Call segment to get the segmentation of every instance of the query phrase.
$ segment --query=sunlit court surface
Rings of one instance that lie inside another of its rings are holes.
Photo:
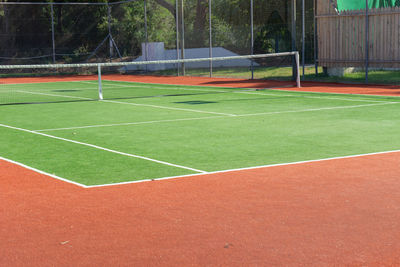
[[[41,266],[319,266],[400,266],[400,0],[297,0],[283,1],[261,0],[142,0],[42,1],[0,1],[0,267]]]
[[[368,87],[304,83],[303,88],[259,89],[268,86],[265,81],[199,78],[166,78],[143,76],[105,76],[102,81],[104,100],[96,100],[98,91],[96,77],[79,78],[67,77],[58,81],[33,78],[31,83],[2,79],[2,94],[23,100],[24,104],[1,104],[1,146],[2,260],[3,265],[45,264],[66,265],[118,264],[123,265],[290,265],[313,264],[352,265],[399,264],[399,215],[397,206],[400,200],[398,179],[400,158],[398,137],[400,100],[397,96],[400,90],[394,86]],[[354,94],[342,94],[343,89],[353,90]]]

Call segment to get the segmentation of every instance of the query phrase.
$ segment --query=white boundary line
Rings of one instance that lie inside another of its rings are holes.
[[[311,163],[331,160],[352,158],[359,157],[400,152],[400,150],[394,150],[390,151],[376,152],[371,153],[329,158],[305,161],[275,164],[250,167],[226,170],[211,172],[207,172],[193,169],[182,166],[180,167],[201,173],[195,174],[148,179],[137,181],[124,182],[89,186],[85,185],[51,174],[12,160],[10,160],[0,156],[0,159],[20,166],[44,175],[72,184],[85,188],[94,188],[137,183],[158,180],[164,180],[205,175],[221,173],[233,172],[256,169],[290,165]],[[65,141],[100,149],[107,151],[129,156],[152,160],[152,159],[139,156],[111,150],[97,146],[59,137],[49,135],[25,129],[10,126],[2,124],[0,126],[17,130],[28,132],[35,134],[49,137]],[[380,104],[360,105],[356,106],[338,107],[336,108],[349,108],[369,106],[389,104],[397,104],[400,102],[389,102],[364,100],[370,102],[384,102]],[[247,116],[260,115],[273,114],[277,112],[273,112],[271,113],[264,113],[240,115],[232,115],[235,116]],[[328,109],[334,109],[332,108],[324,108],[322,109],[309,109],[303,111],[314,111]],[[294,92],[289,90],[274,89],[277,91],[283,91]],[[299,91],[294,91],[296,92],[314,93],[315,92]],[[341,93],[326,93],[329,94],[343,94]],[[308,97],[311,98],[325,98],[323,97]],[[350,101],[360,101],[358,100],[348,99]],[[362,96],[368,96],[370,95],[358,94]],[[298,111],[285,111],[288,112],[300,112]],[[173,165],[170,166],[178,167],[179,165]],[[162,163],[161,161],[153,160],[160,163]],[[263,94],[267,96],[272,94]],[[337,99],[341,101],[345,99]],[[118,102],[122,104],[126,102]],[[72,96],[64,96],[67,97],[74,97]],[[197,119],[203,119],[202,117]]]
[[[270,115],[292,113],[309,112],[318,111],[355,108],[383,105],[396,104],[400,104],[400,102],[381,102],[383,103],[365,104],[363,105],[345,106],[330,107],[310,109],[298,110],[281,111],[260,113],[246,114],[231,116],[215,116],[192,118],[175,119],[167,120],[148,121],[138,122],[124,123],[114,124],[94,125],[71,127],[63,128],[43,129],[33,130],[39,132],[66,130],[93,128],[107,127],[122,126],[136,125],[147,124],[159,123],[174,122],[209,119],[231,118],[234,117],[238,118],[243,117],[257,116]]]
[[[320,162],[334,160],[346,159],[378,155],[396,153],[400,153],[400,150],[389,150],[391,151],[373,152],[369,153],[352,155],[335,157],[303,161],[284,163],[257,166],[217,171],[204,173],[192,174],[177,176],[164,177],[139,180],[114,183],[95,185],[85,185],[48,173],[26,165],[6,158],[0,156],[0,160],[15,164],[22,167],[33,171],[67,183],[73,184],[86,189],[93,188],[109,187],[114,186],[133,184],[154,181],[169,180],[181,178],[186,178],[224,173],[233,173],[243,171],[258,169],[285,166],[304,164]]]
[[[334,160],[354,158],[361,157],[377,155],[383,154],[398,153],[400,152],[400,150],[393,150],[391,151],[376,152],[361,154],[335,157],[320,159],[303,161],[284,163],[265,165],[250,167],[241,168],[224,170],[219,171],[209,172],[205,174],[193,174],[177,176],[166,177],[150,179],[147,179],[136,181],[123,182],[98,185],[86,186],[86,188],[92,188],[105,187],[131,184],[145,182],[153,181],[166,180],[181,178],[186,178],[199,176],[206,175],[210,175],[224,173],[232,173],[242,171],[258,169],[275,167],[282,166],[288,166],[292,165],[305,164],[319,162]]]
[[[209,114],[222,115],[232,117],[237,116],[239,116],[235,114],[223,113],[208,111],[204,111],[191,109],[187,109],[170,107],[154,105],[146,104],[141,104],[129,102],[123,102],[111,100],[101,100],[102,102],[106,102],[113,103],[130,105],[139,106],[149,107],[163,109],[175,110],[182,111],[187,111],[192,112]]]
[[[56,94],[52,94],[37,92],[25,91],[21,90],[17,90],[14,92],[23,93],[33,94],[42,95],[56,97],[71,98],[87,100],[94,100],[96,99],[83,97],[76,96],[60,95]]]
[[[2,124],[0,124],[0,127],[26,132],[38,135],[67,142],[81,145],[101,150],[121,155],[145,160],[169,166],[188,170],[199,173],[206,173],[208,172],[204,171],[196,169],[181,165],[171,163],[142,156],[133,154],[126,153],[106,148],[95,145],[77,141],[46,134],[34,131]]]
[[[325,94],[340,95],[338,96],[345,95],[358,96],[371,97],[390,98],[399,98],[399,96],[392,95],[388,95],[368,94],[364,94],[348,93],[342,92],[344,93],[338,92],[325,92],[311,91],[297,90],[277,89],[274,88],[269,90],[276,91],[293,92],[297,92],[315,94]],[[344,83],[342,87],[346,87],[346,83],[345,85]],[[362,84],[360,84],[359,87],[362,87]],[[301,87],[304,88],[308,88],[306,87]],[[358,84],[354,84],[352,85],[356,85]],[[329,85],[329,84],[330,83],[326,84]],[[379,86],[380,85],[376,86],[379,87]],[[322,87],[324,86],[319,86]]]
[[[63,178],[60,177],[53,174],[48,173],[32,167],[26,165],[19,162],[14,161],[0,156],[0,160],[1,160],[17,165],[29,170],[36,172],[40,174],[48,176],[55,179],[60,180],[64,182],[76,185],[83,188],[88,188],[88,186]]]
[[[163,120],[147,121],[139,122],[135,122],[119,123],[113,124],[93,125],[83,126],[73,127],[61,128],[47,129],[43,129],[35,130],[33,131],[41,132],[67,130],[83,129],[90,128],[108,127],[121,126],[137,125],[146,124],[162,123],[169,122],[190,121],[195,120],[209,119],[216,118],[227,118],[227,116],[210,116],[212,117],[207,117],[187,118],[177,119]]]

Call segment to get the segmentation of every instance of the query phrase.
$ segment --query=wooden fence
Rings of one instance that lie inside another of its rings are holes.
[[[348,11],[338,13],[328,0],[316,0],[317,4],[316,13],[317,27],[318,65],[326,67],[363,67],[368,66],[374,68],[400,68],[400,7],[373,9],[368,10],[368,16],[366,10]]]

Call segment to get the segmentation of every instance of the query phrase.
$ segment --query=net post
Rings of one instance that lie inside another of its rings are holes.
[[[101,75],[101,65],[99,64],[97,65],[98,69],[98,86],[99,100],[103,100],[102,84]]]
[[[295,68],[296,74],[296,87],[299,88],[301,87],[300,77],[300,73],[299,68],[300,70],[299,56],[299,52],[296,51],[294,55],[295,56],[295,60],[296,70]]]

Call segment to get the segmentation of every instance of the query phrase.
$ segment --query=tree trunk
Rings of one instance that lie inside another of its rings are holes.
[[[205,28],[207,23],[206,22],[206,17],[208,9],[207,10],[208,4],[207,6],[208,1],[206,0],[197,0],[196,15],[194,23],[194,31],[195,31],[193,36],[194,38],[194,45],[197,46],[202,45],[200,46],[206,45],[204,41],[208,38],[205,38]]]

